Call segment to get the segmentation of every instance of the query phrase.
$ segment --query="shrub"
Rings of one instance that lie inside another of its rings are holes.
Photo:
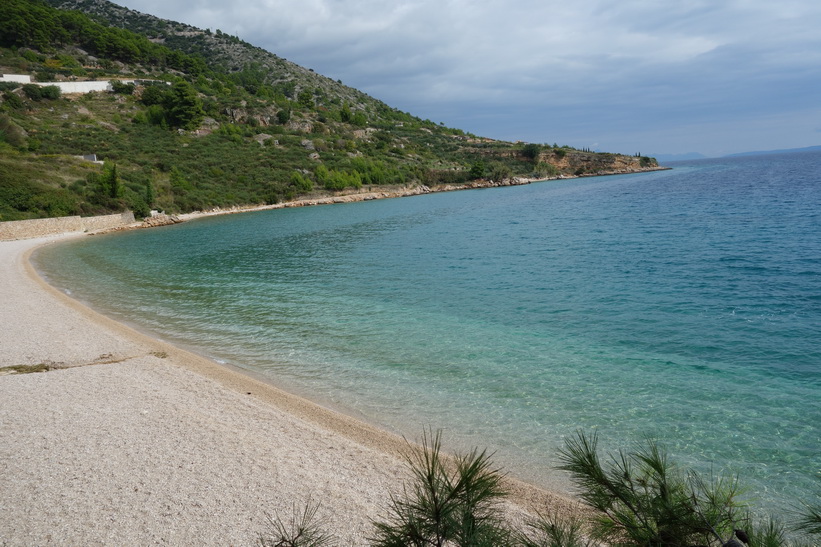
[[[516,534],[517,543],[523,547],[597,547],[596,543],[585,535],[585,522],[579,517],[574,516],[562,517],[556,512],[547,516],[541,515],[536,519],[528,523],[529,532]]]
[[[344,103],[340,111],[339,115],[342,122],[346,123],[350,123],[353,117],[352,111],[347,103]]]
[[[15,123],[11,119],[8,115],[2,114],[0,117],[0,142],[5,142],[14,147],[21,148],[25,146],[26,140],[23,130]]]
[[[497,504],[506,494],[502,486],[503,474],[493,467],[486,452],[474,450],[469,454],[456,457],[455,463],[446,462],[441,454],[441,431],[433,435],[425,433],[421,448],[412,450],[405,456],[414,480],[412,484],[405,486],[403,497],[392,497],[387,521],[375,522],[376,534],[373,540],[375,546],[430,545],[434,546],[453,545],[459,546],[508,545],[512,536],[502,522]]]
[[[366,126],[368,122],[367,118],[363,112],[356,112],[352,118],[351,123],[356,126],[362,127]]]
[[[145,121],[150,124],[164,128],[168,128],[168,123],[166,115],[166,112],[161,105],[150,105],[147,109],[144,114]],[[143,118],[143,117],[138,115],[134,120],[140,122]]]
[[[308,90],[304,90],[299,92],[297,98],[298,103],[302,106],[306,108],[313,108],[315,105],[313,94]]]
[[[316,516],[319,504],[314,504],[309,498],[302,511],[295,503],[291,519],[287,522],[283,521],[282,517],[267,515],[270,527],[269,534],[259,534],[259,543],[261,547],[322,547],[330,544],[331,537],[323,531],[323,521]]]
[[[286,124],[290,121],[291,115],[291,110],[288,108],[284,108],[277,112],[276,116],[278,123],[282,125]]]
[[[61,95],[61,90],[58,86],[53,85],[49,86],[41,87],[41,96],[43,99],[54,100],[59,99]]]
[[[610,456],[606,463],[602,463],[597,452],[598,435],[587,436],[580,431],[576,437],[568,439],[565,446],[560,452],[561,469],[568,471],[575,482],[581,489],[580,498],[598,514],[593,523],[593,536],[607,543],[651,546],[684,547],[695,545],[722,545],[733,536],[736,524],[745,517],[737,500],[738,488],[736,479],[718,479],[708,483],[693,472],[684,477],[668,459],[664,451],[652,440],[630,452],[620,451]]]
[[[149,85],[144,88],[140,96],[140,102],[146,106],[161,105],[164,101],[168,91],[165,86],[155,85]]]
[[[43,96],[42,92],[43,88],[38,85],[34,84],[24,84],[22,87],[24,95],[31,100],[36,101],[41,100]]]
[[[484,177],[486,172],[486,165],[483,159],[479,159],[471,165],[468,175],[470,179],[480,179]]]
[[[423,182],[427,185],[454,184],[462,184],[466,182],[470,179],[470,172],[466,170],[450,170],[428,169],[421,174]]]
[[[136,86],[132,83],[125,83],[119,80],[111,80],[110,83],[112,87],[112,91],[116,94],[133,95]]]
[[[315,176],[318,183],[328,190],[337,191],[342,190],[348,187],[361,188],[362,184],[362,177],[358,171],[352,171],[346,172],[335,170],[329,170],[324,164],[320,164],[315,170]]]
[[[817,536],[821,536],[821,505],[817,505],[815,506],[807,506],[803,514],[801,515],[797,525],[798,530]]]
[[[18,110],[23,108],[24,104],[21,98],[16,94],[10,91],[5,91],[3,94],[3,103],[6,108],[13,110]]]
[[[357,171],[349,172],[344,172],[335,170],[331,170],[324,184],[324,185],[327,190],[338,191],[350,187],[357,188],[361,188],[362,184],[361,176]]]
[[[533,175],[537,177],[546,177],[555,176],[559,174],[559,170],[553,165],[549,163],[545,162],[539,162],[534,170]]]
[[[31,62],[45,62],[45,56],[38,54],[35,51],[28,49],[21,51],[20,55],[25,59]]]
[[[532,143],[528,143],[523,147],[522,154],[527,158],[531,160],[536,160],[539,156],[542,147],[538,144]]]
[[[718,479],[708,482],[693,472],[682,474],[654,441],[648,440],[631,451],[611,453],[603,464],[597,452],[598,439],[595,434],[589,437],[580,432],[560,451],[561,469],[568,471],[581,490],[580,497],[593,513],[579,509],[574,516],[562,516],[555,510],[525,522],[526,529],[512,530],[506,523],[499,503],[507,494],[503,485],[503,474],[492,465],[488,455],[475,449],[468,454],[449,459],[441,454],[441,433],[425,432],[421,447],[409,449],[405,456],[412,480],[404,485],[401,496],[391,496],[386,519],[373,522],[375,531],[370,544],[379,547],[466,546],[557,547],[743,547],[798,547],[817,543],[796,543],[788,538],[784,528],[774,520],[755,522],[737,499],[737,480]],[[330,537],[322,532],[323,522],[315,517],[318,507],[309,500],[302,511],[295,506],[290,522],[268,516],[272,534],[259,537],[262,546],[324,546],[330,544]],[[797,528],[809,534],[821,535],[821,507],[807,505]]]
[[[292,173],[290,183],[293,187],[295,191],[301,193],[305,193],[310,192],[313,188],[313,182],[309,178],[305,177],[302,173],[296,171]]]
[[[490,178],[494,181],[499,182],[510,178],[512,173],[511,167],[499,162],[495,162],[492,166],[490,170]]]

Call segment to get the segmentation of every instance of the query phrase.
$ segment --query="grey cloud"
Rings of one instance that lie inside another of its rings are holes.
[[[699,146],[719,148],[736,127],[738,151],[745,149],[751,123],[772,127],[775,139],[816,138],[817,117],[812,128],[797,124],[797,136],[787,137],[786,123],[797,123],[796,112],[812,112],[821,82],[821,5],[813,0],[786,0],[777,3],[752,0],[742,3],[719,3],[707,0],[669,2],[582,0],[572,3],[536,0],[469,2],[462,0],[302,0],[264,0],[231,4],[218,0],[123,0],[131,8],[204,27],[220,29],[368,93],[411,113],[492,137],[586,145],[598,141],[603,146],[636,148],[642,138],[668,152],[699,150]]]

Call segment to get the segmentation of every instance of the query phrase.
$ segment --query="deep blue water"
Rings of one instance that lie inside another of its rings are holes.
[[[42,249],[35,260],[53,284],[115,317],[227,363],[259,371],[290,389],[415,439],[425,426],[444,429],[447,443],[456,448],[488,447],[513,474],[544,485],[566,484],[554,468],[556,448],[575,430],[598,431],[605,447],[627,447],[649,435],[662,441],[675,460],[703,471],[738,473],[757,505],[778,510],[821,498],[821,153],[804,153],[676,163],[674,171],[536,183],[528,186],[480,190],[312,208],[287,209],[210,218],[166,228],[100,236]]]

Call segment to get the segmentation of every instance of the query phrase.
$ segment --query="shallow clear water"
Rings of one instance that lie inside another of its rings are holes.
[[[284,386],[416,439],[425,425],[443,429],[453,447],[488,447],[513,474],[548,486],[564,480],[554,469],[556,448],[577,429],[598,430],[606,447],[625,447],[650,435],[661,440],[680,463],[700,469],[738,473],[758,505],[783,511],[799,500],[818,501],[821,491],[821,153],[678,163],[673,171],[564,181],[313,208],[288,209],[211,218],[172,227],[100,236],[42,249],[35,261],[53,283],[107,313],[220,360],[262,372]]]

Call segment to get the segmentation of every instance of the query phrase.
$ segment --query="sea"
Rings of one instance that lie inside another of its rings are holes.
[[[672,462],[710,477],[737,476],[752,507],[785,516],[804,503],[821,502],[821,152],[674,162],[672,170],[625,175],[543,181],[524,186],[482,189],[316,207],[290,208],[204,218],[175,226],[89,237],[41,248],[34,263],[51,284],[109,316],[218,361],[253,372],[290,391],[416,441],[428,430],[442,430],[445,445],[456,451],[485,448],[508,474],[536,484],[572,494],[574,484],[558,469],[557,451],[578,432],[598,435],[602,452],[633,449],[652,438],[665,448]]]

